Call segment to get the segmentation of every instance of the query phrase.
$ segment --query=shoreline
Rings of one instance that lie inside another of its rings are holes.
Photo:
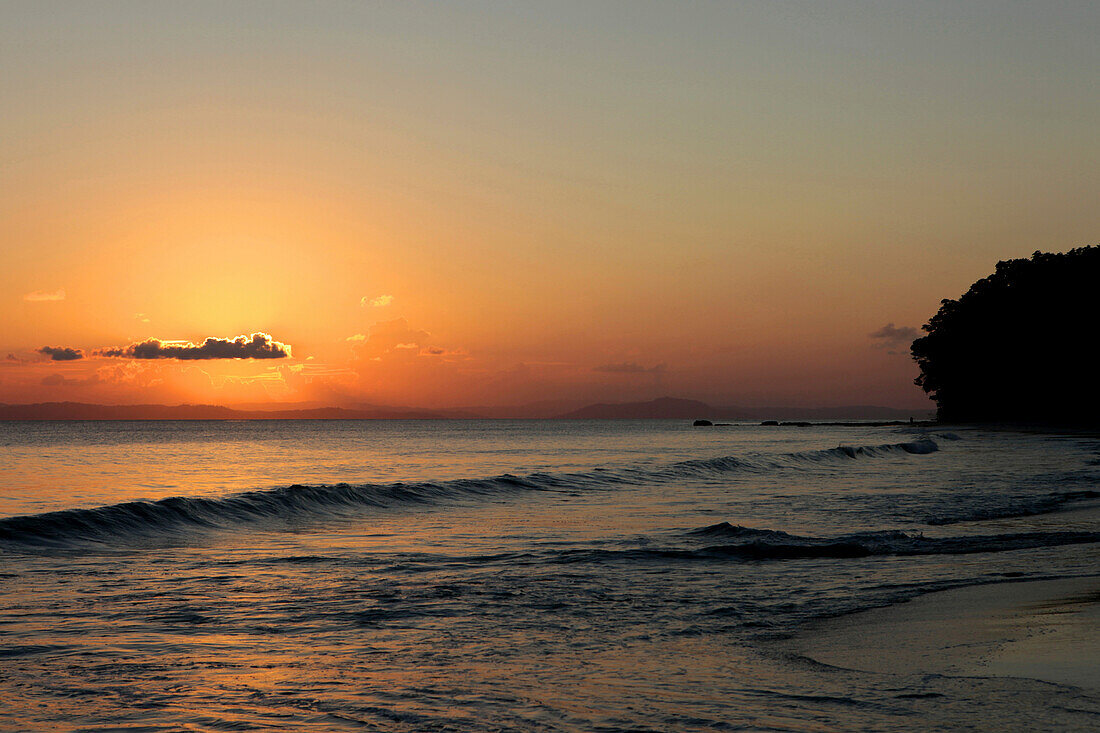
[[[905,602],[814,622],[783,644],[786,651],[826,665],[880,674],[930,674],[967,677],[1004,677],[1025,678],[1100,691],[1100,574],[1066,579],[1005,581],[932,592]]]

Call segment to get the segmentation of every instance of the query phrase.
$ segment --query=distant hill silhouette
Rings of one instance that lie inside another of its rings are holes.
[[[753,408],[735,407],[717,407],[695,400],[665,397],[649,401],[591,405],[561,413],[562,402],[552,401],[512,406],[430,410],[362,404],[346,407],[322,407],[299,404],[283,409],[277,404],[249,404],[246,409],[213,405],[106,405],[71,402],[58,402],[27,404],[0,404],[0,420],[270,420],[277,419],[300,420],[320,419],[341,420],[406,419],[675,419],[690,420],[712,418],[727,420],[903,420],[912,415],[923,417],[922,412],[875,406],[846,406],[827,408],[772,407]]]
[[[490,419],[550,419],[580,408],[586,404],[584,400],[552,399],[513,405],[480,405],[461,408],[460,412]]]
[[[976,282],[958,300],[943,300],[940,309],[923,328],[928,334],[913,341],[911,352],[922,372],[916,381],[936,402],[940,421],[983,422],[1097,423],[1100,406],[1100,383],[1093,354],[1100,315],[1100,302],[1095,291],[1100,280],[1100,247],[1083,247],[1062,254],[1035,252],[1030,259],[999,261],[993,274]]]
[[[923,418],[926,411],[874,406],[844,406],[820,408],[790,407],[763,407],[717,406],[694,400],[666,397],[644,402],[594,404],[556,416],[561,419],[716,419],[749,421],[770,419],[785,420],[905,420],[912,416]]]
[[[720,410],[725,416],[737,416],[741,419],[750,420],[763,420],[767,419],[784,420],[906,420],[910,417],[923,420],[932,412],[928,409],[907,409],[870,405],[842,405],[833,407],[810,408],[793,406],[755,407],[728,407]]]
[[[372,419],[438,419],[444,415],[428,411],[381,408],[355,410],[336,407],[297,409],[240,410],[214,405],[104,405],[68,402],[14,405],[0,403],[0,420],[168,420],[323,419],[353,420]]]
[[[714,408],[705,403],[693,400],[664,397],[649,401],[611,404],[600,403],[591,405],[560,415],[560,419],[649,419],[653,418],[674,419],[693,419],[713,413]]]

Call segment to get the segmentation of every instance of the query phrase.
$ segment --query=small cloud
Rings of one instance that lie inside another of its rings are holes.
[[[605,373],[622,374],[642,374],[646,373],[655,374],[661,374],[667,371],[667,365],[663,363],[657,364],[652,367],[645,367],[634,362],[625,362],[621,363],[613,363],[600,365],[593,368],[593,371]]]
[[[52,361],[67,361],[78,360],[84,358],[84,354],[83,350],[66,347],[53,347],[46,346],[36,349],[38,353],[49,356]]]
[[[135,314],[135,319],[143,323],[148,323],[151,321],[146,314],[142,313]]]
[[[41,385],[54,387],[61,386],[71,386],[96,384],[100,382],[100,378],[94,374],[86,378],[81,379],[67,378],[58,373],[56,373],[45,377],[40,381]]]
[[[139,359],[168,359],[191,360],[220,359],[252,359],[285,358],[291,356],[291,347],[275,340],[268,334],[258,332],[229,339],[209,337],[199,345],[188,341],[164,341],[152,338],[123,347],[98,350],[95,354],[99,356]]]
[[[362,297],[360,303],[362,307],[384,307],[390,305],[394,300],[394,296],[390,295],[382,295],[374,297],[366,296]]]
[[[365,341],[368,337],[364,334],[358,333],[360,334],[355,334],[346,338],[346,341],[351,342],[358,342]]]
[[[429,332],[410,327],[405,319],[400,318],[373,324],[365,335],[358,334],[348,339],[357,342],[353,348],[360,358],[367,358],[397,351],[406,351],[422,347],[430,336]]]
[[[289,371],[290,373],[311,379],[339,376],[349,376],[354,375],[354,372],[344,367],[316,363],[312,364],[304,363],[280,367],[281,372]]]
[[[453,362],[457,360],[468,360],[471,358],[467,350],[460,348],[450,349],[432,346],[433,347],[423,347],[418,351],[418,356],[427,358],[442,357],[441,361],[448,362]]]
[[[898,349],[909,346],[914,340],[920,336],[920,332],[915,328],[906,326],[896,327],[892,322],[867,335],[874,342],[877,347],[886,349],[888,353],[893,354],[899,353]]]
[[[66,299],[66,291],[62,288],[55,291],[35,291],[25,294],[23,300],[33,302],[42,302],[61,301]]]
[[[447,362],[452,362],[458,359],[468,360],[470,358],[468,352],[464,349],[448,349],[440,347],[433,346],[429,347],[421,347],[417,356],[430,358],[437,357],[445,357],[441,360]]]

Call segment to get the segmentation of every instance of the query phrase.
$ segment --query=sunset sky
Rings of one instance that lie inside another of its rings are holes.
[[[1003,259],[1097,243],[1100,181],[1100,3],[772,2],[711,3],[545,3],[5,2],[0,5],[0,402],[207,403],[312,402],[339,405],[367,402],[431,407],[514,404],[538,400],[620,401],[672,395],[728,404],[932,406],[916,386],[907,344],[944,298],[956,297]]]

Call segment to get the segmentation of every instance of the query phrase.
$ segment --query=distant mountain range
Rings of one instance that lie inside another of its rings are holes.
[[[594,404],[557,416],[563,419],[711,419],[741,421],[770,420],[905,420],[911,417],[925,419],[931,412],[931,408],[923,410],[908,410],[886,407],[861,405],[817,408],[795,407],[765,407],[715,406],[694,400],[665,397],[645,402]]]
[[[644,402],[616,403],[600,403],[590,405],[556,416],[562,419],[688,419],[707,418],[718,415],[716,409],[706,403],[694,400],[666,397]]]
[[[592,404],[574,409],[567,402],[549,401],[516,406],[429,410],[362,404],[347,407],[248,405],[247,409],[210,405],[104,405],[70,402],[58,402],[27,404],[0,404],[0,420],[221,420],[322,419],[345,420],[394,419],[694,419],[742,421],[777,420],[905,420],[912,416],[922,420],[930,415],[931,409],[909,410],[877,406],[844,406],[824,408],[777,407],[721,407],[694,400],[664,397],[642,402]]]
[[[0,403],[0,420],[226,420],[323,419],[352,420],[377,419],[445,419],[447,415],[428,411],[381,408],[375,409],[351,409],[336,407],[293,409],[242,410],[213,405],[104,405],[68,402],[13,405]]]

